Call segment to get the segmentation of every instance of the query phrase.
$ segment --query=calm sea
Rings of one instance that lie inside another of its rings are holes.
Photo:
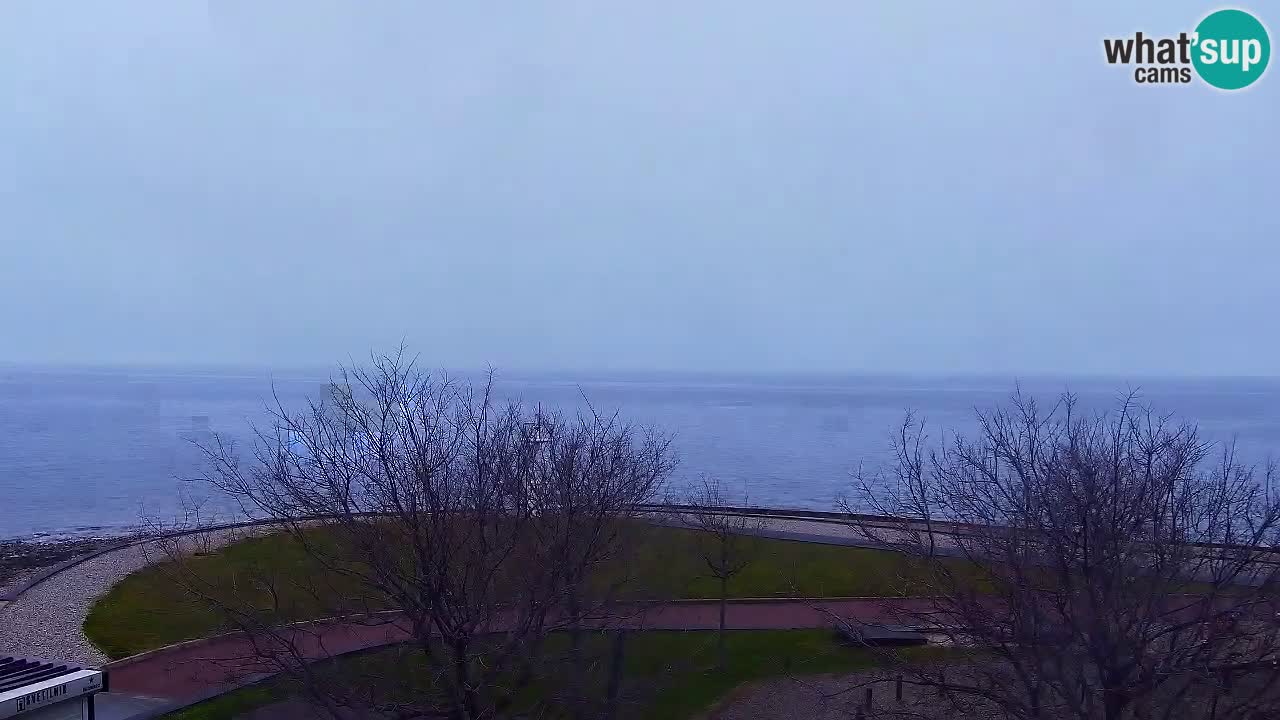
[[[680,463],[676,486],[704,473],[718,475],[752,504],[828,510],[851,488],[851,473],[859,466],[876,468],[888,458],[890,432],[908,408],[925,417],[935,438],[943,428],[972,432],[974,408],[987,409],[1007,398],[1017,382],[1027,392],[1048,398],[1069,388],[1088,406],[1106,407],[1128,388],[1138,388],[1147,404],[1198,421],[1205,436],[1219,441],[1234,437],[1243,456],[1257,462],[1273,451],[1280,456],[1280,379],[1198,379],[826,376],[604,375],[510,374],[500,376],[500,393],[560,408],[579,404],[584,395],[598,409],[616,410],[638,421],[659,424],[675,434]],[[235,515],[226,502],[190,479],[199,471],[197,451],[190,441],[215,432],[245,436],[250,422],[261,421],[273,390],[288,407],[323,391],[328,373],[236,370],[44,369],[0,367],[0,537],[114,533],[148,520],[172,520],[186,502],[203,501],[206,517],[229,520]]]

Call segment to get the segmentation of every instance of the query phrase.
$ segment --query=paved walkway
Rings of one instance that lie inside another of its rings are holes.
[[[108,552],[58,573],[30,589],[6,606],[0,606],[0,649],[16,654],[56,659],[96,666],[107,662],[108,658],[83,635],[82,627],[94,602],[120,580],[151,563],[164,559],[163,549],[155,542],[145,542]],[[829,520],[767,517],[757,532],[768,537],[845,545],[873,547],[857,528]],[[189,546],[218,547],[263,530],[250,527],[199,534],[187,540]],[[685,524],[671,517],[667,524]]]
[[[758,527],[746,528],[747,533],[770,538],[874,549],[892,549],[893,544],[911,546],[911,536],[901,530],[901,526],[882,521],[854,522],[829,518],[782,517],[766,515],[748,515],[761,523]],[[952,533],[958,535],[964,530],[940,523],[935,530],[936,552],[941,555],[962,555],[951,538]],[[661,515],[651,514],[648,519],[657,524],[698,527],[688,514],[676,512]]]
[[[0,645],[6,652],[98,665],[106,663],[106,657],[83,636],[82,625],[96,599],[129,574],[165,557],[162,547],[153,541],[114,550],[56,573],[0,608]],[[231,635],[195,641],[107,664],[113,693],[120,700],[117,715],[161,701],[166,704],[214,695],[270,669],[243,636]],[[829,628],[839,618],[859,623],[888,622],[885,599],[831,599],[827,600],[732,600],[727,613],[728,627],[735,629]],[[308,658],[316,659],[403,641],[408,636],[395,617],[383,616],[378,624],[309,624],[298,627],[295,641]],[[891,524],[883,526],[880,540],[868,538],[861,528],[833,517],[760,516],[761,524],[751,532],[767,537],[839,545],[876,548],[901,537]],[[638,607],[629,627],[677,630],[714,629],[718,624],[718,606],[714,602],[682,601]],[[260,527],[215,531],[182,540],[188,548],[211,549],[269,529]],[[947,533],[965,531],[960,527],[951,527],[939,533],[944,555],[956,551]],[[649,518],[659,524],[688,525],[678,514]],[[901,606],[920,600],[888,600]]]
[[[274,651],[270,646],[256,645],[243,635],[233,634],[191,642],[143,654],[107,665],[112,692],[137,696],[156,697],[180,702],[216,694],[243,682],[273,671],[273,665],[263,657]],[[901,607],[922,601],[908,599],[894,600],[864,599],[739,600],[728,603],[726,626],[736,630],[831,628],[839,618],[857,623],[890,623],[889,602]],[[310,661],[401,642],[411,637],[401,616],[393,612],[362,623],[319,622],[302,625],[293,631],[288,642]],[[668,603],[635,605],[619,609],[625,620],[611,622],[609,626],[651,630],[709,630],[718,628],[718,603],[711,601],[677,601]]]
[[[113,691],[141,697],[184,699],[216,691],[264,669],[255,665],[242,642],[228,638],[200,641],[110,664],[107,657],[84,636],[82,626],[95,601],[128,575],[166,556],[159,542],[151,541],[113,550],[52,575],[0,608],[0,648],[12,653],[110,667]],[[828,627],[833,621],[829,612],[872,623],[874,601],[835,601],[816,606],[805,601],[736,602],[729,607],[729,627],[744,629]],[[876,547],[855,527],[828,519],[791,517],[762,517],[761,526],[752,531],[769,537],[853,546]],[[376,626],[312,627],[309,641],[317,658],[404,640],[404,633],[392,623]],[[719,613],[714,604],[679,603],[646,610],[637,626],[652,629],[704,629],[717,627]],[[212,531],[183,539],[187,549],[212,549],[267,530],[260,527]],[[687,524],[671,516],[657,522],[676,525]]]

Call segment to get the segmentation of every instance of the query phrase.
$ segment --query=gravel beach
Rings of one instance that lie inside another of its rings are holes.
[[[160,541],[140,541],[132,545],[97,556],[57,574],[28,590],[8,605],[0,608],[0,652],[99,666],[109,659],[83,636],[82,626],[95,600],[125,576],[165,557]],[[201,533],[181,540],[184,548],[212,549],[264,530],[260,528],[241,528]]]

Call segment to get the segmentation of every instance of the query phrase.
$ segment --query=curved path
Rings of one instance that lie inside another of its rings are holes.
[[[237,632],[162,648],[108,664],[111,692],[165,699],[180,704],[216,695],[275,671],[270,649]],[[910,604],[923,602],[911,599],[839,598],[835,599],[733,600],[727,606],[726,624],[730,629],[743,630],[828,628],[843,620],[857,624],[890,623],[894,607],[905,609]],[[288,640],[309,661],[406,641],[410,636],[399,613],[387,613],[364,622],[318,622],[299,625]],[[718,628],[719,601],[694,600],[632,605],[619,610],[627,618],[610,622],[610,627],[650,630],[710,630]]]
[[[84,636],[82,627],[94,602],[115,584],[137,570],[164,558],[164,552],[158,541],[143,541],[94,556],[83,562],[70,565],[35,584],[0,609],[0,649],[15,654],[56,659],[97,666],[109,659]],[[799,512],[771,516],[766,509],[761,516],[762,526],[749,530],[754,534],[781,539],[866,547],[880,546],[868,541],[857,527],[829,517],[803,517]],[[184,541],[191,547],[212,549],[263,531],[262,527],[241,526],[196,533]],[[661,518],[651,514],[650,519],[660,524],[689,525],[677,515]]]
[[[18,654],[100,665],[108,659],[83,636],[82,626],[95,600],[129,574],[166,556],[162,543],[173,543],[173,539],[135,542],[60,568],[23,591],[6,606],[0,603],[0,649]],[[160,711],[225,692],[272,670],[245,637],[233,634],[186,642],[106,664],[116,709],[99,717],[128,717],[141,710],[141,717],[153,717]],[[830,627],[840,619],[869,624],[887,623],[895,605],[901,610],[921,599],[844,598],[783,600],[771,599],[730,601],[727,617],[730,629],[785,629]],[[729,511],[759,517],[761,523],[746,532],[771,538],[881,549],[900,536],[903,526],[891,518],[747,509]],[[404,641],[407,635],[393,614],[381,616],[376,623],[310,623],[297,626],[293,640],[308,658],[317,659]],[[693,600],[635,606],[626,626],[638,629],[698,630],[718,627],[718,602]],[[270,529],[270,525],[240,526],[206,530],[179,538],[183,550],[208,550]],[[688,526],[690,507],[665,514],[650,511],[648,518],[654,524]],[[965,534],[964,526],[936,528],[945,555],[955,553],[953,537]],[[878,537],[866,537],[869,529]]]
[[[270,672],[245,638],[232,634],[182,643],[111,663],[83,634],[83,624],[94,602],[126,576],[165,557],[168,539],[137,542],[52,569],[49,574],[19,592],[7,606],[0,603],[0,649],[17,654],[58,659],[107,668],[112,692],[99,696],[99,719],[157,717],[160,713],[220,694]],[[789,600],[732,601],[727,612],[728,626],[735,629],[830,628],[836,616],[856,622],[876,622],[886,610],[877,599]],[[781,539],[851,546],[884,547],[868,540],[857,526],[831,515],[752,509],[745,512],[762,520],[750,533]],[[375,624],[310,624],[299,628],[308,657],[321,658],[402,641],[406,634],[392,621]],[[704,601],[683,601],[639,608],[630,623],[635,628],[688,630],[718,627],[718,604]],[[248,526],[242,525],[199,531],[180,538],[184,550],[210,550],[248,536],[269,531],[270,525]],[[687,507],[672,514],[648,513],[648,519],[658,525],[690,525]],[[855,518],[859,522],[877,525],[874,518]]]
[[[25,590],[6,605],[0,605],[0,649],[10,653],[106,667],[110,671],[113,695],[184,701],[215,695],[265,670],[247,652],[243,639],[227,636],[192,641],[111,663],[83,634],[83,624],[95,601],[126,576],[166,556],[162,543],[170,540],[142,541],[96,555],[56,570]],[[814,602],[777,600],[732,602],[728,613],[729,627],[743,629],[830,627],[834,615],[871,623],[880,613],[878,601],[849,599]],[[760,516],[761,524],[748,532],[773,538],[862,547],[884,547],[868,541],[858,527],[829,515],[806,516],[802,513],[753,509],[747,513]],[[316,658],[400,641],[403,636],[393,623],[376,625],[327,626],[312,635]],[[704,629],[717,627],[718,609],[704,602],[688,601],[645,608],[634,622],[647,629]],[[242,525],[197,532],[180,539],[186,550],[209,550],[270,529],[268,525],[246,527]],[[689,525],[686,516],[649,514],[655,524]]]

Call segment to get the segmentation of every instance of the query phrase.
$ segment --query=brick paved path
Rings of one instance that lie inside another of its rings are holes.
[[[255,652],[252,644],[242,635],[233,634],[189,642],[108,664],[111,692],[181,701],[211,695],[270,670]],[[887,601],[901,606],[918,600],[847,599],[737,600],[728,603],[727,626],[732,629],[797,629],[833,627],[838,618],[858,623],[889,622]],[[319,622],[302,625],[293,631],[292,641],[308,659],[314,660],[405,641],[409,636],[397,614],[386,614],[367,624]],[[629,619],[610,623],[636,629],[661,630],[706,630],[718,628],[718,604],[713,601],[677,601],[672,603],[636,605],[621,610]]]

